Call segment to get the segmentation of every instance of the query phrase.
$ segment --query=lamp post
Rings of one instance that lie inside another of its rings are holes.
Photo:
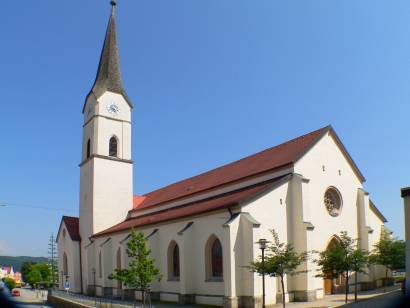
[[[262,289],[263,293],[262,300],[262,308],[266,308],[265,301],[265,257],[264,252],[266,248],[266,246],[268,242],[266,239],[260,239],[258,242],[260,248],[262,252]]]

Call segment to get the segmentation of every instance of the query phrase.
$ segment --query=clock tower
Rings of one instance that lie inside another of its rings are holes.
[[[98,68],[97,75],[93,86],[86,98],[82,112],[84,117],[83,128],[82,153],[80,167],[80,223],[79,227],[82,244],[81,250],[90,243],[89,238],[92,235],[123,221],[132,207],[133,201],[133,163],[131,159],[131,118],[132,104],[124,89],[121,77],[119,53],[117,42],[115,14],[115,2],[111,1],[112,7]]]

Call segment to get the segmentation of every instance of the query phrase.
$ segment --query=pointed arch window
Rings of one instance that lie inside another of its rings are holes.
[[[99,266],[99,278],[102,278],[102,259],[101,250],[99,253],[98,268]]]
[[[89,159],[91,154],[91,146],[90,139],[88,139],[86,147],[86,159]]]
[[[63,273],[66,277],[68,274],[68,262],[66,253],[64,251],[63,258]]]
[[[220,240],[215,236],[213,235],[208,239],[205,250],[206,268],[206,280],[214,280],[221,281],[223,277],[223,253],[222,246]]]
[[[118,248],[116,256],[116,267],[119,271],[122,267],[121,266],[121,248]],[[122,289],[122,282],[118,280],[117,283],[117,289]]]
[[[174,241],[172,241],[169,246],[168,251],[168,276],[169,280],[179,280],[180,274],[180,259],[179,248],[178,244]]]
[[[116,137],[114,136],[110,138],[109,143],[109,156],[114,157],[118,157],[118,141]]]

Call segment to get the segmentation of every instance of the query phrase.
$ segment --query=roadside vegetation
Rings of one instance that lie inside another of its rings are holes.
[[[405,265],[405,242],[394,237],[389,233],[383,230],[380,240],[374,245],[374,249],[368,251],[360,248],[358,244],[358,240],[348,236],[346,231],[341,232],[337,237],[337,244],[330,247],[323,251],[309,251],[296,252],[291,244],[281,243],[276,232],[271,230],[273,241],[267,244],[266,253],[263,265],[261,256],[249,265],[250,270],[261,275],[264,273],[268,276],[280,278],[281,289],[285,290],[285,277],[307,272],[299,269],[301,264],[308,260],[310,255],[317,255],[312,261],[318,265],[318,272],[316,276],[332,280],[342,277],[344,283],[345,301],[347,304],[349,292],[349,284],[353,278],[354,292],[354,300],[357,301],[358,285],[359,274],[368,275],[369,266],[380,265],[385,267],[385,276],[383,279],[383,284],[385,291],[389,280],[402,282],[403,277],[399,276],[394,278],[389,279],[389,272],[399,271],[404,269]],[[285,307],[285,292],[282,290],[282,295],[283,307]],[[331,293],[335,292],[331,283],[332,290]]]

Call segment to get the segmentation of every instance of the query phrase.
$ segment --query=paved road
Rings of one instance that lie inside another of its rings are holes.
[[[47,291],[43,291],[33,290],[24,288],[20,288],[22,289],[19,289],[21,293],[21,297],[12,297],[12,300],[20,307],[28,308],[29,307],[46,307],[45,305],[47,298]]]

